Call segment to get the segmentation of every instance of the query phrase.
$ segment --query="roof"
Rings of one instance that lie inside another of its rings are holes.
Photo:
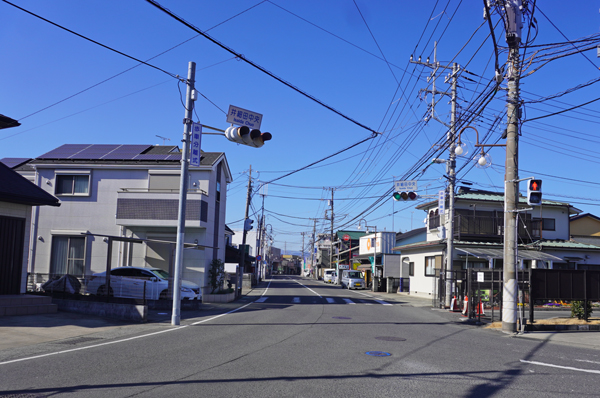
[[[38,164],[49,164],[69,162],[70,163],[121,163],[125,164],[134,163],[176,163],[181,161],[181,152],[178,146],[169,146],[149,145],[145,144],[139,145],[109,144],[65,144],[39,156],[32,161]],[[201,161],[201,165],[205,165],[209,166],[214,164],[225,154],[221,152],[202,152]]]
[[[396,242],[416,236],[421,234],[426,233],[426,227],[422,227],[422,228],[413,229],[413,230],[405,232],[406,233],[400,233],[396,234]]]
[[[10,128],[13,127],[17,127],[21,125],[18,121],[7,116],[0,114],[0,129]]]
[[[35,206],[41,205],[60,206],[59,200],[55,197],[34,184],[4,164],[0,162],[0,181],[3,181],[0,185],[0,201]]]
[[[600,221],[600,217],[594,215],[589,213],[585,213],[570,217],[569,220],[570,222],[573,221],[584,218],[589,218],[587,217],[594,219],[598,221]]]
[[[2,158],[4,159],[0,159],[0,162],[4,164],[10,168],[13,169],[22,165],[26,163],[32,159],[29,158]]]
[[[599,246],[578,242],[574,241],[556,240],[541,240],[527,245],[525,246],[534,247],[538,247],[542,249],[550,249],[548,248],[557,249],[567,249],[590,250],[599,250]]]

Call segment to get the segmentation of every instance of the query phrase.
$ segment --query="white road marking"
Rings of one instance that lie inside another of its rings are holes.
[[[600,362],[596,361],[586,360],[581,360],[575,359],[575,361],[582,362],[597,364],[600,364]]]
[[[322,296],[316,292],[304,285],[299,281],[298,280],[294,280],[294,281],[310,291],[316,295],[320,298],[322,298]]]
[[[89,346],[70,349],[34,356],[17,359],[8,361],[0,362],[0,366],[2,365],[41,358],[51,356],[94,348],[114,344],[135,340],[160,334],[180,330],[188,327],[190,325],[185,325],[183,326],[179,326],[174,328],[146,334],[118,340],[96,344]],[[200,321],[190,324],[192,325],[196,325],[204,323],[238,311],[245,308],[253,303],[253,302],[219,315]],[[269,284],[263,293],[264,296],[271,282],[269,281]],[[259,300],[263,300],[262,296]]]
[[[589,373],[600,374],[600,370],[596,370],[582,369],[573,367],[556,365],[544,363],[533,361],[520,360],[521,362],[535,365],[551,367],[555,368],[571,370],[576,371]]]
[[[335,303],[335,300],[332,298],[326,298],[327,302],[331,304]]]
[[[376,299],[375,301],[383,305],[387,305],[390,306],[393,305],[382,300],[378,300]]]
[[[300,303],[300,298],[298,297],[294,297],[292,301],[292,303],[296,303],[296,304]]]
[[[349,299],[345,298],[343,300],[348,304],[353,304],[355,305],[356,303]]]
[[[268,296],[263,296],[261,297],[254,302],[259,303],[265,302],[268,298]]]

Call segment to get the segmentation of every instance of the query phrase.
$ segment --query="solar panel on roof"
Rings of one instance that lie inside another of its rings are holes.
[[[99,144],[95,145],[91,145],[68,158],[73,159],[88,159],[95,160],[100,159],[107,154],[115,149],[120,145],[114,145]]]
[[[38,157],[40,159],[67,159],[86,148],[90,146],[89,144],[65,144],[48,152]]]
[[[173,155],[167,154],[141,154],[136,156],[133,160],[176,160],[180,159],[180,157],[172,158]]]
[[[150,145],[121,145],[117,148],[116,148],[106,155],[101,158],[107,160],[130,160],[134,159],[138,155],[139,155],[146,150],[152,146]]]

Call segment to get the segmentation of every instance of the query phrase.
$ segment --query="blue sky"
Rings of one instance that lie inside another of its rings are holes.
[[[231,104],[263,114],[262,130],[271,132],[274,138],[259,149],[238,145],[219,136],[204,135],[203,150],[225,152],[235,180],[228,188],[227,223],[233,229],[241,228],[250,164],[255,187],[325,158],[320,163],[269,184],[265,195],[266,222],[272,226],[276,247],[300,250],[303,232],[312,233],[313,219],[317,219],[317,232],[329,232],[330,221],[323,218],[334,188],[335,229],[355,229],[360,218],[380,230],[404,231],[423,226],[424,213],[413,207],[445,186],[444,165],[430,165],[433,156],[445,158],[446,127],[434,120],[423,121],[431,96],[419,95],[419,89],[431,89],[430,69],[409,63],[410,55],[433,58],[434,41],[438,41],[437,58],[443,65],[455,62],[465,69],[459,80],[459,114],[465,118],[494,75],[494,49],[488,24],[484,22],[482,1],[387,1],[345,0],[263,1],[251,0],[205,1],[163,0],[159,3],[243,56],[357,122],[353,123],[242,61],[154,7],[145,1],[14,0],[15,4],[67,28],[138,59],[147,60],[184,42],[179,46],[147,62],[164,71],[145,66],[67,32],[0,1],[0,43],[4,59],[0,66],[0,113],[18,119],[23,126],[0,131],[0,157],[35,157],[66,143],[163,144],[158,135],[171,139],[165,143],[180,146],[184,108],[181,101],[186,86],[165,72],[186,76],[188,61],[197,62],[196,87],[203,96],[196,103],[196,121],[225,130],[225,113]],[[575,40],[599,33],[600,15],[595,2],[583,2],[571,7],[560,1],[539,1],[527,50],[522,50],[528,61],[521,83],[524,121],[553,113],[598,99],[598,84],[591,84],[556,98],[537,103],[531,102],[600,79],[600,61],[596,56],[597,36],[584,44],[592,50],[570,55],[573,45],[550,48],[548,44]],[[557,115],[522,124],[520,144],[520,176],[542,178],[544,198],[567,202],[584,211],[600,215],[600,101]],[[504,148],[490,149],[493,164],[486,169],[473,168],[470,156],[458,159],[458,178],[480,189],[503,191]],[[478,117],[469,122],[491,143],[499,139],[506,123],[505,91],[495,94]],[[418,180],[420,202],[394,202],[388,192],[394,179]],[[501,68],[507,60],[501,17],[492,14]],[[440,120],[450,123],[448,98],[441,98],[435,109]],[[250,214],[260,210],[262,199],[255,191]],[[371,129],[383,134],[334,156],[338,152],[372,136]],[[438,90],[450,90],[442,72],[436,82]],[[475,144],[474,132],[467,128],[465,139]]]

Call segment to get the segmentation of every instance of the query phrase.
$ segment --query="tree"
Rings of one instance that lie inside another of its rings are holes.
[[[223,284],[225,276],[224,263],[219,259],[215,259],[211,261],[210,266],[209,272],[210,284],[212,289],[211,293],[220,292],[223,288]]]

